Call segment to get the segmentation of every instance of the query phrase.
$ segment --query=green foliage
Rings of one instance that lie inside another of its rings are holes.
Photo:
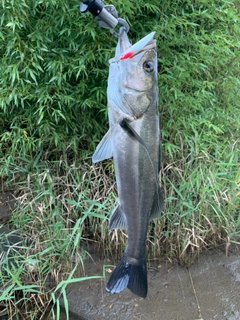
[[[40,150],[58,153],[70,146],[71,151],[80,153],[79,149],[85,149],[89,147],[101,130],[99,116],[100,110],[105,109],[106,101],[106,85],[107,73],[107,63],[109,56],[109,44],[105,49],[101,44],[101,38],[96,36],[95,24],[88,16],[80,15],[76,2],[54,1],[2,1],[0,7],[1,18],[0,22],[2,39],[0,68],[1,76],[0,107],[1,146],[6,156],[12,156],[12,162],[19,153],[32,156]]]
[[[164,113],[162,119],[163,126],[162,135],[167,140],[177,135],[179,139],[176,145],[180,146],[183,136],[187,137],[184,142],[187,155],[189,151],[189,141],[199,140],[202,144],[197,150],[216,151],[218,145],[224,144],[231,137],[237,138],[240,126],[239,117],[239,110],[240,102],[238,89],[240,84],[239,75],[239,65],[240,59],[238,38],[240,30],[237,20],[238,14],[237,6],[226,1],[189,1],[178,5],[174,10],[163,8],[165,14],[162,21],[161,39],[159,45],[160,83],[161,97]]]
[[[108,196],[101,204],[94,199],[100,196],[98,188],[102,189],[102,185],[96,187],[96,178],[94,174],[85,175],[90,171],[90,166],[82,163],[77,166],[69,165],[64,158],[60,163],[49,168],[47,163],[38,164],[28,163],[26,159],[21,159],[23,167],[18,167],[18,179],[17,184],[19,189],[18,205],[12,215],[11,226],[27,239],[27,244],[23,244],[10,246],[6,253],[2,252],[2,245],[5,245],[5,240],[0,230],[0,281],[1,285],[0,312],[5,311],[11,320],[17,315],[19,319],[48,319],[51,311],[53,319],[60,320],[60,301],[63,299],[67,319],[69,319],[69,311],[66,290],[68,284],[85,280],[102,278],[102,276],[88,275],[84,277],[84,259],[89,255],[86,249],[88,240],[96,241],[103,237],[102,242],[107,235],[101,236],[101,231],[106,233],[108,213],[113,205],[115,199],[109,191],[105,190]],[[65,172],[64,177],[61,172]]]
[[[178,255],[183,264],[191,263],[201,247],[215,243],[222,239],[227,242],[235,236],[239,237],[239,209],[240,204],[238,171],[239,167],[240,105],[240,81],[239,6],[237,2],[219,1],[172,1],[170,7],[168,0],[160,3],[162,15],[159,20],[160,25],[158,46],[159,66],[160,106],[161,113],[163,148],[163,183],[167,197],[163,221],[167,225],[166,236],[170,241],[171,251]]]
[[[0,281],[1,285],[0,306],[1,314],[8,315],[8,319],[24,319],[28,320],[39,319],[53,319],[60,320],[60,298],[63,299],[66,316],[66,319],[70,319],[66,288],[69,284],[91,279],[99,279],[103,277],[99,276],[76,277],[78,266],[77,262],[70,273],[54,287],[53,285],[54,267],[51,262],[55,259],[50,250],[40,253],[34,252],[36,243],[28,244],[21,243],[21,245],[14,243],[13,244],[5,245],[8,249],[1,253],[0,262]],[[55,274],[55,278],[60,268],[56,265]],[[70,239],[65,239],[66,242]],[[49,273],[49,268],[52,273]]]
[[[121,251],[126,239],[124,232],[114,230],[109,237],[107,233],[107,217],[115,201],[112,162],[97,166],[90,166],[87,157],[91,154],[107,128],[106,94],[108,71],[108,60],[113,56],[117,41],[106,29],[100,29],[90,14],[79,14],[79,1],[47,0],[1,0],[0,7],[0,173],[11,187],[15,185],[20,192],[18,205],[13,214],[11,223],[35,241],[37,256],[30,257],[40,261],[38,275],[57,274],[74,267],[73,256],[82,264],[86,253],[81,243],[89,238],[100,241],[109,250],[112,241]],[[158,53],[161,132],[163,144],[162,184],[165,191],[165,209],[161,218],[152,222],[147,243],[150,252],[157,256],[164,251],[170,256],[177,256],[183,264],[190,264],[202,248],[223,240],[228,244],[239,239],[240,229],[239,207],[240,203],[239,139],[240,135],[240,10],[238,1],[216,0],[168,0],[136,1],[124,0],[120,2],[108,1],[116,6],[120,17],[126,19],[130,25],[129,37],[133,43],[152,31],[156,31]],[[11,302],[25,272],[23,268],[27,258],[25,254],[4,280],[6,284],[5,301]],[[62,294],[67,308],[64,279],[58,287]],[[54,292],[48,299],[55,301],[59,314],[59,301]],[[42,284],[35,288],[44,295]],[[15,279],[14,286],[8,280],[10,276]]]
[[[0,67],[1,76],[0,105],[1,150],[7,164],[14,163],[19,155],[34,157],[41,150],[56,159],[62,151],[68,148],[70,153],[81,154],[92,152],[106,127],[106,86],[108,71],[108,60],[113,54],[116,41],[108,32],[99,28],[90,14],[79,14],[78,3],[72,0],[68,1],[42,0],[37,1],[25,0],[2,0],[0,7],[0,36],[2,40]],[[194,128],[201,127],[202,135],[212,147],[212,139],[215,145],[221,139],[227,138],[230,128],[237,130],[239,123],[235,108],[239,106],[239,24],[239,9],[236,4],[224,0],[198,1],[142,1],[134,2],[126,0],[116,4],[120,16],[127,19],[131,25],[130,36],[133,42],[152,30],[156,30],[159,50],[159,79],[162,121],[162,133],[164,142],[184,131],[190,140],[194,133]]]

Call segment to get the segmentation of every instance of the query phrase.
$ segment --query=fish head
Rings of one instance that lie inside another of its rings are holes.
[[[133,45],[131,45],[126,32],[123,28],[120,32],[118,43],[114,58],[110,60],[110,68],[108,86],[108,99],[111,99],[116,107],[120,109],[121,111],[135,119],[140,117],[146,111],[153,100],[157,101],[157,63],[156,42],[153,38],[155,33],[154,31]]]

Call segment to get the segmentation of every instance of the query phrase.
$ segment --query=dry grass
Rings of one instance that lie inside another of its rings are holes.
[[[6,267],[7,275],[2,273],[1,277],[8,292],[5,299],[1,299],[1,310],[7,310],[9,319],[14,319],[14,315],[18,314],[21,319],[46,319],[54,299],[58,300],[59,293],[55,292],[55,287],[67,278],[70,271],[75,270],[71,276],[84,276],[84,262],[89,246],[94,243],[94,248],[103,256],[115,262],[121,256],[127,241],[127,233],[123,230],[108,231],[108,218],[117,201],[113,163],[109,161],[95,165],[90,164],[89,158],[79,163],[70,163],[66,159],[54,164],[47,163],[31,172],[22,171],[17,176],[17,184],[20,188],[16,199],[18,204],[12,216],[11,225],[27,237],[30,241],[25,252],[15,257],[16,266]],[[177,259],[183,266],[189,266],[199,255],[203,248],[210,248],[224,243],[227,251],[230,243],[239,237],[239,174],[233,179],[220,166],[215,166],[211,158],[204,155],[190,160],[186,159],[170,164],[165,164],[161,172],[161,181],[165,196],[165,207],[161,216],[150,223],[147,239],[147,248],[149,261],[157,259],[163,255],[169,259]],[[1,263],[3,265],[5,261],[3,256]],[[62,286],[61,293],[66,289]]]
[[[183,264],[192,262],[203,248],[215,246],[223,241],[228,245],[231,233],[235,233],[239,185],[228,177],[228,172],[219,167],[215,166],[211,158],[204,153],[191,160],[183,159],[174,163],[164,165],[161,174],[162,187],[165,195],[165,206],[161,217],[150,223],[147,244],[150,258],[155,258],[163,254],[171,257],[175,256]],[[48,229],[49,235],[45,231],[49,225],[49,221],[59,226],[57,234],[58,238],[72,233],[71,240],[77,236],[80,243],[84,244],[88,241],[97,243],[104,253],[118,259],[126,243],[127,234],[123,231],[119,230],[108,232],[108,218],[117,201],[116,188],[113,165],[111,161],[93,165],[86,159],[78,164],[71,164],[61,161],[57,166],[35,175],[29,174],[27,178],[28,186],[23,188],[18,200],[22,216],[22,210],[26,209],[26,216],[29,217],[26,232],[33,239],[38,239],[37,250],[44,250],[45,241],[54,231]],[[81,250],[80,245],[75,243],[73,251]],[[73,231],[77,223],[79,224],[77,230]]]

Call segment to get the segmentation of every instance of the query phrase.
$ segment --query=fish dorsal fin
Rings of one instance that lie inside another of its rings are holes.
[[[110,217],[109,224],[109,230],[116,229],[122,229],[126,230],[128,229],[126,217],[119,204],[118,204],[113,211]]]
[[[98,145],[92,157],[93,164],[104,160],[113,157],[113,151],[112,144],[111,133],[110,128],[107,133],[104,136]]]

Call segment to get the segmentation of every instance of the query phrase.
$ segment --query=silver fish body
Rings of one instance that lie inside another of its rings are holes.
[[[154,32],[148,36],[150,40],[141,47],[141,41],[134,45],[138,48],[131,58],[120,60],[118,56],[124,56],[124,51],[132,50],[126,32],[122,29],[120,35],[115,57],[110,60],[110,69],[108,81],[108,112],[110,129],[98,146],[93,156],[93,163],[113,156],[115,169],[119,201],[110,218],[109,229],[119,228],[128,230],[128,243],[122,258],[109,279],[106,290],[112,293],[118,293],[127,287],[134,293],[145,298],[147,294],[146,238],[149,221],[160,214],[163,204],[163,198],[158,181],[158,176],[160,168],[160,160],[161,156],[159,119],[158,110],[157,63],[156,45],[153,39]]]

